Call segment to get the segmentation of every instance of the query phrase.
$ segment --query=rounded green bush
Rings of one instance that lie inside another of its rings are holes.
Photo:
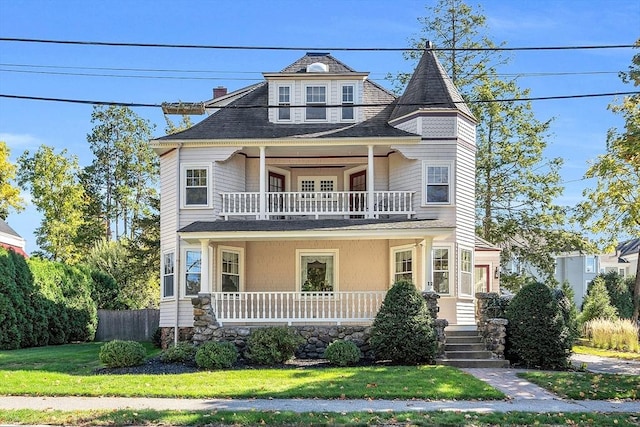
[[[506,315],[508,320],[507,331],[507,357],[512,363],[521,364],[527,367],[533,367],[543,369],[563,369],[569,366],[569,359],[574,337],[566,320],[560,302],[550,287],[541,283],[530,283],[522,288],[514,297],[507,308]]]
[[[166,349],[162,351],[160,356],[160,360],[165,363],[172,363],[179,362],[184,363],[193,361],[197,350],[195,346],[188,342],[180,342],[176,345],[172,345]]]
[[[293,357],[297,348],[304,342],[303,338],[292,329],[285,327],[268,327],[254,330],[247,341],[247,357],[255,363],[263,365],[271,365],[283,363]]]
[[[433,324],[433,320],[428,311],[426,303],[422,295],[411,282],[402,280],[395,283],[387,294],[372,326],[370,344],[377,360],[389,360],[394,363],[405,364],[432,363],[435,361],[437,337]]]
[[[104,344],[100,349],[99,356],[101,362],[109,368],[126,367],[136,366],[142,364],[146,356],[146,350],[140,343],[133,341],[128,341],[114,340]]]
[[[324,358],[328,359],[331,364],[339,366],[347,366],[355,364],[359,362],[361,358],[361,353],[359,348],[352,341],[336,340],[329,344],[324,353]]]
[[[204,344],[198,348],[195,354],[195,360],[198,367],[205,369],[223,369],[232,367],[238,358],[238,352],[234,344],[230,342],[218,342],[212,341]]]

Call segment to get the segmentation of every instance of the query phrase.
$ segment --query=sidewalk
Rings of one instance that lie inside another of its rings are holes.
[[[0,397],[0,409],[18,409],[27,408],[37,410],[142,409],[198,411],[208,411],[221,410],[241,411],[245,410],[309,412],[395,411],[434,411],[491,412],[523,411],[528,412],[621,412],[640,413],[640,400],[632,401],[615,401],[571,400],[563,399],[517,376],[521,370],[513,369],[463,369],[508,395],[508,400],[490,401],[437,401],[415,400],[362,400],[286,399],[195,399],[84,397],[39,397],[5,396]],[[627,374],[637,374],[640,370],[640,362],[609,359],[591,356],[587,360],[580,355],[575,355],[572,363],[581,364],[586,360],[587,368],[594,372],[605,372]]]

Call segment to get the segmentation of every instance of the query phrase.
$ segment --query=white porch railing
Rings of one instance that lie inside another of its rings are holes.
[[[340,324],[345,323],[360,323],[373,321],[384,299],[386,292],[243,292],[239,293],[215,292],[211,295],[211,303],[217,320],[220,324],[229,323],[271,323],[275,322],[291,324],[300,323],[327,322]]]
[[[294,216],[301,215],[312,215],[316,218],[325,215],[361,215],[365,217],[378,218],[382,215],[406,215],[409,219],[415,212],[413,208],[413,191],[373,191],[373,200],[374,211],[369,213],[369,193],[365,191],[354,192],[350,191],[342,192],[274,192],[266,193],[266,217]],[[255,216],[260,219],[260,192],[235,192],[233,193],[221,193],[222,201],[222,209],[220,215],[227,219],[231,216]]]

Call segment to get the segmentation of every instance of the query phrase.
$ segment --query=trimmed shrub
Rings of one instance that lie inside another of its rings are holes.
[[[370,339],[370,344],[377,360],[390,360],[395,363],[407,364],[428,363],[434,362],[436,351],[436,332],[424,298],[410,281],[398,281],[392,287],[387,294],[373,324]]]
[[[569,364],[569,359],[574,340],[569,328],[565,322],[565,316],[558,300],[554,295],[552,289],[541,283],[530,283],[524,287],[516,294],[507,308],[506,315],[508,320],[507,331],[508,352],[507,357],[512,363],[520,364],[530,367],[545,369],[565,369]]]
[[[136,366],[142,364],[146,356],[146,350],[140,343],[133,341],[128,341],[114,340],[104,344],[100,349],[99,356],[101,362],[109,368],[127,367]]]
[[[602,276],[597,276],[589,285],[587,295],[583,303],[583,309],[579,319],[582,324],[594,319],[603,319],[612,320],[618,318],[616,308],[611,305],[611,301],[607,290],[605,281]]]
[[[197,350],[195,346],[188,342],[180,342],[176,345],[172,345],[166,349],[162,351],[160,356],[160,360],[165,363],[172,363],[177,362],[184,363],[193,362]]]
[[[222,369],[231,368],[238,358],[238,352],[236,346],[230,342],[220,342],[210,341],[200,346],[195,354],[195,360],[198,367],[205,369]]]
[[[359,362],[361,358],[361,353],[359,348],[352,341],[336,340],[329,344],[324,353],[324,358],[328,359],[331,364],[339,366],[348,366],[353,365]]]
[[[285,327],[268,327],[255,330],[252,332],[247,341],[247,355],[248,359],[255,363],[263,365],[271,365],[283,363],[293,357],[297,349],[305,340],[292,329]]]
[[[634,278],[630,277],[625,278],[621,276],[616,272],[611,272],[600,276],[603,278],[610,300],[611,305],[617,309],[617,313],[620,318],[629,319],[633,316],[633,300]]]
[[[561,289],[554,289],[554,297],[558,302],[566,325],[573,341],[577,340],[580,336],[580,329],[578,321],[578,311],[574,300],[575,296],[574,290],[569,283],[565,281],[561,286]]]

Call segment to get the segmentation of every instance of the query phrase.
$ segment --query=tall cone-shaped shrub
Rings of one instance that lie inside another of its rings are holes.
[[[433,363],[436,353],[436,332],[424,298],[411,282],[405,281],[398,281],[390,289],[373,323],[370,340],[370,344],[377,360],[390,360],[394,363],[403,364]]]

